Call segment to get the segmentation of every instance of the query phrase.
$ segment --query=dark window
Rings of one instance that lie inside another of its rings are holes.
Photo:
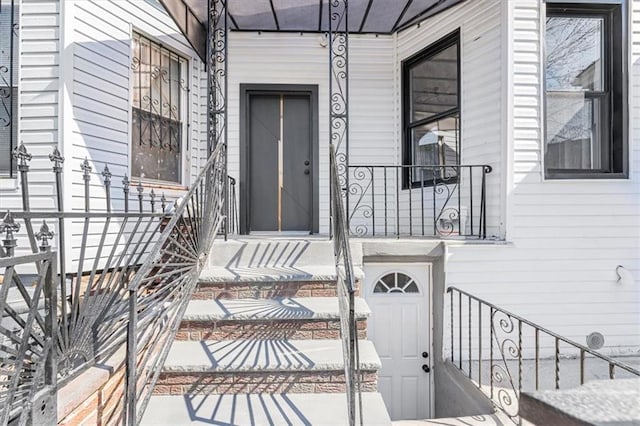
[[[19,17],[17,0],[0,0],[0,176],[12,176],[15,171],[15,162],[12,155],[12,151],[16,147],[18,138],[18,127],[17,123],[18,111],[18,21]]]
[[[546,130],[545,161],[546,177],[552,178],[625,177],[627,167],[625,119],[626,91],[625,53],[622,27],[623,6],[619,4],[570,4],[548,3],[545,36],[545,82]]]
[[[459,30],[431,45],[413,57],[403,62],[404,151],[402,164],[412,166],[441,166],[458,165],[460,158],[460,60]],[[434,177],[446,177],[451,179],[457,170],[449,168],[423,168],[414,167],[405,169],[404,186],[408,188],[408,182],[417,187],[423,180],[426,185],[434,182]]]
[[[164,47],[138,34],[134,34],[133,83],[132,138],[132,176],[181,184],[183,148],[182,150],[184,108],[187,85],[185,80],[187,61]]]

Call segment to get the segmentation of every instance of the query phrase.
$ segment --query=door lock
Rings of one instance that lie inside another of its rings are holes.
[[[428,365],[424,364],[423,366],[422,364],[422,369],[425,373],[429,373],[430,371],[430,367]]]
[[[310,165],[310,161],[308,160],[307,159],[304,163],[305,166],[309,166]]]
[[[305,169],[304,172],[305,175],[309,175],[310,174],[310,170],[309,169]]]
[[[428,358],[429,355],[428,352],[424,351],[423,353],[422,351],[422,357],[424,358]]]

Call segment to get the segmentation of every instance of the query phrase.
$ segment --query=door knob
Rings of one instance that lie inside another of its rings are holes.
[[[423,353],[422,351],[422,357],[424,358],[428,358],[429,355],[428,352],[424,351]]]
[[[430,371],[430,367],[428,365],[424,364],[423,366],[422,364],[422,369],[425,373],[429,373]]]
[[[309,175],[310,174],[310,170],[309,169],[305,169],[304,172],[305,175]]]
[[[309,166],[310,165],[310,161],[308,160],[307,159],[304,163],[305,166]]]

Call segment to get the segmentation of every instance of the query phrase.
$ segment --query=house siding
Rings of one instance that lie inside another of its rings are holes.
[[[502,21],[501,11],[503,2],[496,0],[476,0],[472,2],[465,2],[398,34],[397,39],[397,75],[401,75],[401,62],[414,55],[455,30],[460,28],[461,110],[461,163],[468,165],[490,165],[493,170],[487,177],[487,234],[491,237],[505,238],[505,226],[503,213],[505,200],[502,184],[505,169],[502,153],[507,148],[502,133],[505,122],[503,99],[503,72]],[[396,102],[399,115],[402,108],[402,83],[400,78],[396,77]],[[397,140],[402,141],[402,127],[397,128]],[[399,143],[397,164],[401,164],[401,143]],[[477,204],[478,199],[474,196],[474,206],[479,209]]]
[[[54,189],[54,181],[48,156],[59,142],[59,81],[60,58],[59,54],[61,5],[59,0],[22,0],[19,4],[18,86],[18,98],[19,108],[15,112],[18,116],[18,144],[22,142],[33,157],[30,163],[29,184],[31,208],[43,210],[55,208]],[[22,210],[22,201],[17,174],[15,178],[0,178],[0,209],[17,211]],[[30,249],[23,226],[17,237],[20,243],[16,249],[17,254],[29,253]]]
[[[124,207],[122,181],[125,174],[131,179],[130,164],[130,135],[132,96],[131,74],[132,32],[136,31],[185,57],[188,61],[186,78],[189,83],[187,101],[182,107],[187,109],[185,116],[188,150],[183,150],[184,184],[188,185],[198,173],[206,153],[202,119],[207,120],[202,97],[202,83],[206,84],[204,65],[157,0],[123,1],[82,0],[67,2],[64,17],[66,40],[64,51],[65,69],[63,75],[67,98],[66,113],[63,122],[63,131],[65,143],[65,206],[71,210],[84,210],[84,187],[80,165],[86,157],[91,164],[91,210],[104,210],[106,206],[102,172],[107,164],[112,174],[112,209],[121,211]],[[182,186],[145,183],[145,210],[150,211],[148,194],[152,188],[158,196],[165,194],[170,203],[185,192]],[[76,263],[82,244],[82,222],[77,222],[68,230],[72,252],[68,262]],[[137,207],[136,180],[131,183],[130,204]],[[89,232],[102,233],[103,221],[93,221]],[[85,261],[93,258],[97,245],[88,244]],[[114,235],[119,229],[112,227]]]
[[[319,166],[319,217],[320,233],[329,233],[329,119],[328,112],[329,86],[328,49],[320,46],[319,34],[262,33],[232,33],[229,42],[229,175],[240,177],[239,151],[240,109],[240,84],[293,84],[318,86]],[[354,35],[349,38],[349,61],[350,163],[355,164],[394,164],[389,160],[395,158],[396,146],[394,137],[396,118],[394,101],[393,70],[393,40],[391,36]]]
[[[513,0],[503,10],[503,22],[510,22],[507,35],[512,47],[507,52],[513,71],[510,80],[507,117],[514,126],[508,131],[509,145],[513,146],[513,169],[507,190],[509,206],[507,244],[499,246],[448,245],[447,285],[460,287],[583,344],[589,332],[598,331],[605,336],[604,352],[611,354],[637,354],[640,350],[640,290],[637,284],[640,276],[640,126],[640,95],[638,83],[640,72],[640,0],[629,1],[630,47],[630,179],[610,180],[575,180],[563,181],[545,180],[543,174],[544,113],[542,84],[543,60],[542,56],[544,4],[541,0]],[[616,265],[622,265],[633,273],[637,285],[628,286],[617,284]]]

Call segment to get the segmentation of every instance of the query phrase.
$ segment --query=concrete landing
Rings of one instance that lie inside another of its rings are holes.
[[[164,372],[253,372],[292,371],[340,371],[344,369],[342,342],[338,340],[283,340],[263,340],[177,341],[173,343],[163,368]],[[377,370],[382,366],[372,342],[368,341],[359,341],[360,363],[362,370]]]
[[[231,320],[306,320],[335,319],[339,319],[338,299],[334,297],[304,297],[298,298],[248,299],[191,300],[183,317],[183,321],[208,321]],[[355,303],[356,315],[357,319],[365,319],[370,315],[370,311],[364,300],[356,297]]]
[[[336,279],[335,264],[332,241],[319,239],[257,239],[248,238],[231,240],[224,242],[217,242],[210,256],[208,266],[203,269],[200,278],[200,282],[252,282],[305,281],[330,281]],[[357,279],[361,279],[363,275],[361,268],[356,268],[355,274]]]
[[[152,396],[141,424],[150,426],[205,425],[312,425],[322,426],[337,425],[343,426],[348,424],[346,395],[341,394],[241,394],[237,395],[192,395],[170,396]],[[364,425],[391,425],[381,394],[372,392],[362,394],[363,403]]]

